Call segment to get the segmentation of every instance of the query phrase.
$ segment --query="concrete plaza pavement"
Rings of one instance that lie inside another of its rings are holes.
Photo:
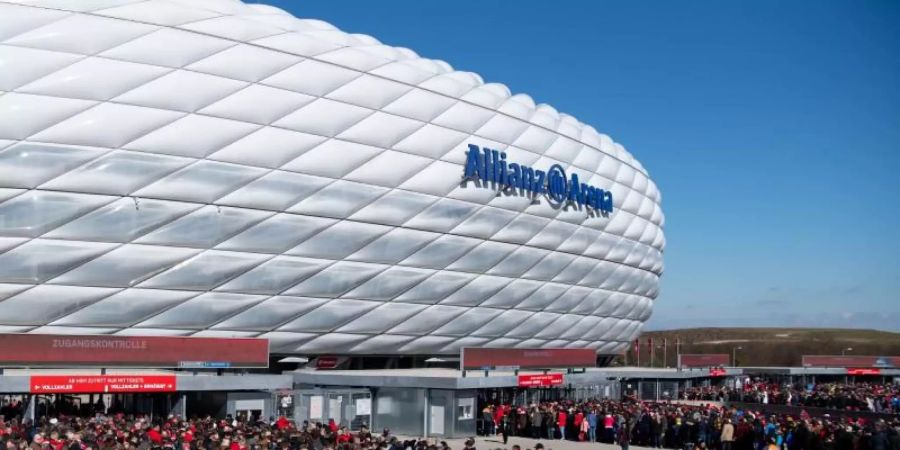
[[[533,439],[522,437],[511,436],[508,440],[507,444],[504,444],[501,436],[475,436],[476,445],[476,449],[481,450],[511,449],[513,445],[518,445],[524,450],[533,449],[536,444],[540,442],[544,445],[545,450],[620,450],[620,446],[604,443],[579,442],[566,440]],[[445,439],[437,438],[429,438],[429,440],[439,442],[445,440],[452,450],[463,450],[466,438]],[[628,450],[659,450],[641,446],[630,445]]]

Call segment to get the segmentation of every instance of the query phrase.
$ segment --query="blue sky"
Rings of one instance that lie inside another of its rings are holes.
[[[827,326],[876,328],[900,331],[900,114],[900,1],[651,1],[367,1],[271,1],[299,17],[323,19],[348,32],[370,34],[386,44],[408,47],[425,57],[445,60],[458,69],[477,72],[488,82],[499,82],[583,120],[627,147],[642,162],[661,189],[667,222],[666,270],[649,329],[695,326]]]

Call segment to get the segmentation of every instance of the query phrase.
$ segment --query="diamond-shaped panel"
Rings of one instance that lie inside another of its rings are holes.
[[[664,233],[659,190],[640,164],[621,145],[574,118],[474,74],[385,45],[368,36],[347,34],[323,22],[301,22],[273,8],[264,14],[233,0],[207,0],[200,9],[194,3],[151,0],[140,2],[54,2],[54,9],[0,3],[0,266],[0,331],[145,335],[256,336],[270,339],[272,351],[292,353],[457,353],[462,346],[591,348],[600,353],[621,352],[649,317],[663,267]],[[507,162],[543,170],[555,164],[613,195],[614,210],[607,218],[571,205],[556,208],[543,197],[534,198],[461,179],[469,143],[506,153]]]

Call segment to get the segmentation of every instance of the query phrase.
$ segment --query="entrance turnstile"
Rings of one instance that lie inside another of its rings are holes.
[[[327,423],[332,420],[339,425],[346,426],[352,430],[359,430],[363,425],[370,427],[372,423],[372,392],[368,389],[352,389],[313,388],[295,390],[295,421],[300,424],[304,421]]]

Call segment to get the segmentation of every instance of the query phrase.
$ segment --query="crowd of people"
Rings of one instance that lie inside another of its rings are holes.
[[[74,416],[42,417],[36,424],[17,418],[7,419],[0,417],[0,450],[451,450],[444,441],[440,443],[420,439],[403,441],[391,435],[389,430],[374,434],[364,425],[361,430],[352,432],[345,426],[340,426],[333,421],[297,424],[283,417],[267,421],[253,420],[239,420],[229,416],[224,419],[203,418],[183,419],[177,416],[152,419],[148,417],[120,414],[107,416],[99,414],[89,418]]]
[[[877,419],[826,416],[814,418],[803,412],[796,415],[779,414],[775,415],[709,403],[647,402],[628,398],[618,401],[605,399],[547,402],[520,406],[506,405],[488,405],[481,411],[479,427],[483,434],[499,436],[505,445],[510,435],[547,440],[563,439],[591,443],[599,442],[618,445],[625,450],[631,445],[689,450],[900,450],[900,416],[885,415]],[[294,422],[283,417],[266,420],[227,417],[223,419],[206,418],[154,417],[120,414],[84,416],[59,414],[42,416],[34,423],[20,418],[21,405],[9,404],[0,413],[0,450],[451,450],[447,443],[423,439],[403,440],[391,435],[389,429],[374,434],[365,427],[351,432],[346,426],[330,421],[326,423]],[[469,439],[461,450],[476,450],[474,440]],[[857,392],[846,386],[831,391]]]
[[[486,407],[482,412],[482,430],[488,434],[497,434],[506,441],[509,436],[521,436],[539,439],[560,439],[617,444],[625,449],[630,445],[691,450],[719,449],[724,450],[900,450],[900,418],[869,420],[825,417],[813,419],[804,413],[795,417],[788,415],[767,415],[757,412],[703,404],[654,403],[650,402],[597,400],[582,402],[566,401],[519,406],[496,405]]]
[[[766,381],[751,381],[737,388],[727,387],[704,387],[690,388],[683,391],[682,399],[689,400],[772,404],[858,411],[868,411],[882,413],[900,413],[900,385],[894,384],[862,383],[823,383],[808,385],[774,383]]]

